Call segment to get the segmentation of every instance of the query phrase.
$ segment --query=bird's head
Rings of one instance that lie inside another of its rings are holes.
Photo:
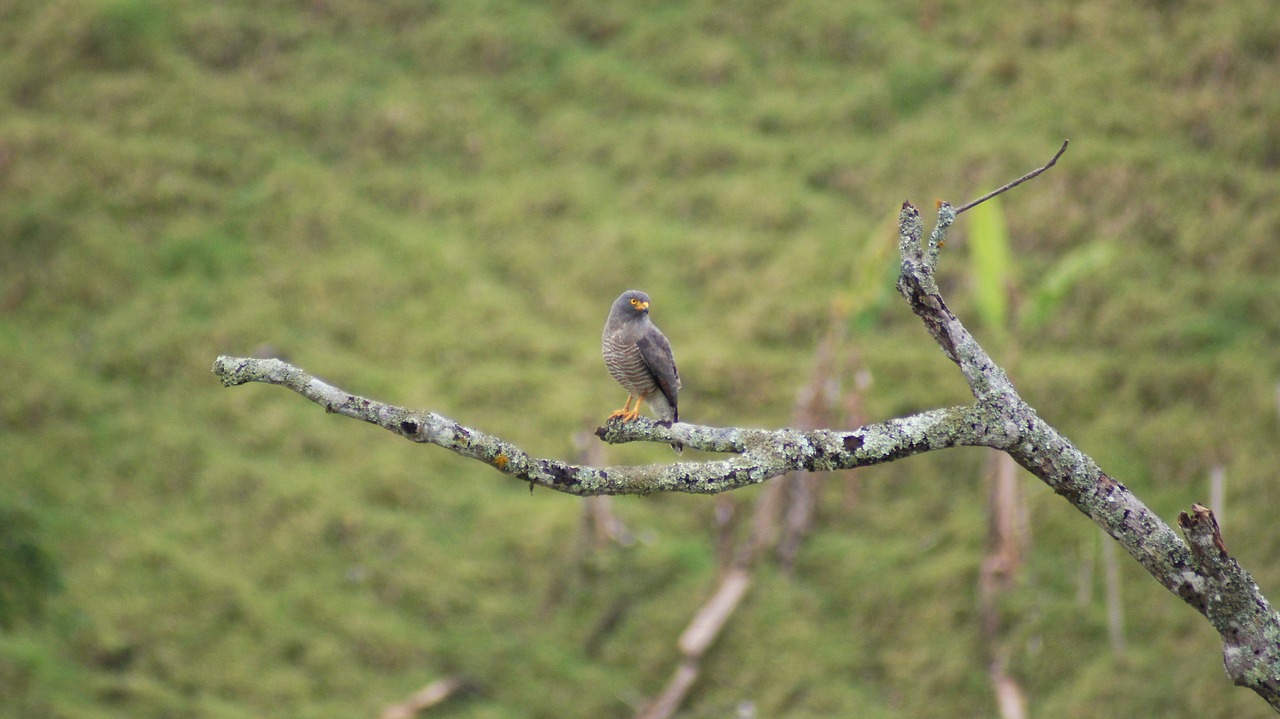
[[[616,300],[612,307],[611,314],[626,319],[641,319],[648,314],[650,303],[649,296],[644,292],[632,290],[624,293]]]

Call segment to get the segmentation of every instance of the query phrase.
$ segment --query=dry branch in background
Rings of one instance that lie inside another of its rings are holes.
[[[776,546],[777,560],[789,574],[801,541],[811,530],[815,515],[818,475],[807,472],[790,472],[769,483],[756,497],[749,534],[735,543],[733,531],[736,506],[731,502],[717,503],[717,552],[725,569],[711,598],[704,603],[678,641],[680,661],[664,689],[637,712],[636,719],[668,719],[680,708],[699,677],[701,658],[714,642],[748,591],[758,562],[769,548]],[[841,369],[845,369],[844,319],[833,314],[826,334],[819,344],[810,378],[799,391],[792,423],[806,429],[837,423],[836,410],[844,394],[846,403],[859,395],[860,387],[843,393],[840,379]]]
[[[637,712],[636,719],[668,719],[678,710],[700,674],[700,659],[714,642],[726,623],[745,596],[751,584],[751,576],[748,569],[741,567],[733,567],[722,577],[715,593],[698,611],[678,640],[677,645],[682,658],[662,692]]]
[[[679,441],[694,449],[729,455],[726,459],[641,466],[590,467],[530,455],[515,445],[432,412],[411,410],[352,395],[279,360],[218,356],[212,369],[228,387],[257,381],[288,387],[335,413],[373,423],[413,441],[434,444],[485,463],[521,481],[576,495],[637,494],[665,491],[712,494],[755,484],[791,471],[828,471],[872,465],[954,446],[987,446],[1003,451],[1101,527],[1159,583],[1208,618],[1223,639],[1226,672],[1236,684],[1250,688],[1280,712],[1280,620],[1249,574],[1227,553],[1213,513],[1198,504],[1178,519],[1187,541],[1026,404],[1003,371],[948,308],[933,277],[942,244],[957,213],[949,204],[939,203],[937,224],[927,238],[917,209],[904,202],[899,218],[899,291],[947,357],[957,365],[976,402],[970,405],[938,409],[847,430],[766,430],[677,424],[667,429],[643,418],[627,423],[612,420],[596,432],[606,443]],[[1025,177],[1032,178],[1055,163],[1062,151],[1049,164]],[[989,195],[1010,189],[1022,179]]]
[[[406,700],[385,708],[380,715],[380,719],[413,719],[430,707],[443,703],[458,692],[467,690],[471,684],[466,678],[458,676],[448,676],[428,684]]]

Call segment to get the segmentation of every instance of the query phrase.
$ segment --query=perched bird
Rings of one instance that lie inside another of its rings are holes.
[[[648,400],[661,425],[668,426],[679,421],[677,397],[681,384],[669,341],[649,318],[650,299],[646,293],[632,290],[622,294],[613,304],[603,331],[602,350],[606,366],[611,374],[630,394],[623,408],[611,413],[610,418],[621,417],[626,423],[638,417],[641,403]],[[682,452],[683,445],[677,442],[670,445],[678,453]]]

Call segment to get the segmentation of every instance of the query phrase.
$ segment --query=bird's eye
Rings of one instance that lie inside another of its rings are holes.
[[[634,305],[638,304],[638,300],[634,298],[633,297],[630,301],[630,304],[634,306]]]

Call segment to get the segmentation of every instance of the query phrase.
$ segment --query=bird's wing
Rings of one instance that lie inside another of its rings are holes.
[[[677,394],[681,384],[673,354],[668,339],[654,327],[651,331],[645,333],[637,342],[644,363],[657,382],[660,389],[674,410],[677,406]]]

